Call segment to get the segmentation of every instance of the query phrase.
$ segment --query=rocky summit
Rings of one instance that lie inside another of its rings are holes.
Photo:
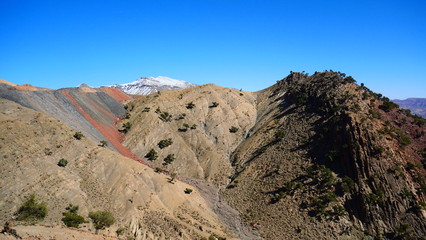
[[[256,92],[249,92],[221,87],[211,84],[157,92],[145,96],[133,97],[116,88],[90,88],[86,86],[56,90],[20,87],[6,81],[0,83],[0,160],[2,165],[0,188],[0,224],[5,226],[0,238],[9,239],[282,239],[423,239],[426,234],[426,169],[426,120],[362,85],[357,85],[355,79],[340,72],[326,71],[313,74],[292,73],[269,88]],[[38,209],[37,215],[27,214],[26,209]]]

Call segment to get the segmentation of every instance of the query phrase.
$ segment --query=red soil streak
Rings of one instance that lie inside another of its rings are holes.
[[[146,165],[148,165],[147,163],[140,159],[128,149],[121,144],[122,135],[121,135],[115,127],[108,126],[97,122],[87,113],[84,110],[78,102],[68,93],[64,91],[60,91],[63,95],[67,97],[80,113],[85,117],[87,121],[93,125],[107,140],[116,148],[119,153],[126,157],[133,159]]]
[[[102,91],[110,96],[116,100],[120,102],[128,100],[130,100],[134,99],[120,90],[115,88],[101,88]]]
[[[87,102],[93,106],[99,111],[103,113],[103,114],[107,116],[111,119],[117,119],[117,117],[112,113],[108,111],[101,107],[89,98],[87,97],[83,94],[79,92],[78,94],[83,98],[84,97],[86,102]]]

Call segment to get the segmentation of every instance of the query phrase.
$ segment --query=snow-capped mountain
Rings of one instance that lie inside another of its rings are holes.
[[[105,87],[117,88],[128,94],[143,95],[147,95],[156,92],[165,90],[180,89],[187,88],[195,86],[195,84],[162,76],[156,77],[143,77],[133,82],[124,84],[117,84],[109,86],[100,86]]]

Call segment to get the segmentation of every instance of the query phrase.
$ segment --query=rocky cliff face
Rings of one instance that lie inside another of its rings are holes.
[[[267,238],[311,239],[319,235],[332,239],[373,238],[400,239],[424,236],[425,231],[424,216],[425,187],[424,152],[426,145],[424,121],[400,111],[387,98],[380,98],[366,88],[353,84],[353,79],[340,73],[326,72],[311,76],[295,73],[282,80],[276,85],[261,92],[258,99],[258,110],[261,114],[255,127],[250,132],[251,137],[238,147],[232,158],[235,169],[233,181],[223,193],[226,199],[234,206]]]

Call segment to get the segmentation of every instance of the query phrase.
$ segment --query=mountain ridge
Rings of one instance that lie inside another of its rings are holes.
[[[106,86],[100,86],[103,87],[113,88],[117,88],[128,94],[137,95],[146,95],[160,91],[166,90],[179,89],[187,88],[192,87],[197,85],[191,83],[162,76],[156,77],[143,77],[133,82],[129,83],[121,84],[117,84]]]

